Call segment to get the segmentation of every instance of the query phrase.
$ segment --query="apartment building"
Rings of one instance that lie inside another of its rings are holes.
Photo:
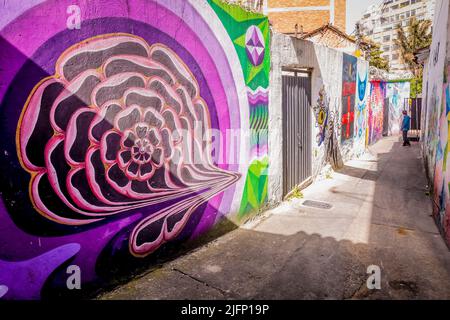
[[[398,45],[394,44],[397,37],[396,26],[400,25],[405,29],[409,21],[414,16],[419,20],[429,19],[432,20],[434,12],[435,0],[386,0],[380,2],[380,4],[373,5],[369,7],[360,20],[361,33],[365,36],[381,44],[381,48],[383,51],[383,57],[390,61],[390,70],[393,78],[402,78],[411,76],[411,74],[407,69],[400,56]]]

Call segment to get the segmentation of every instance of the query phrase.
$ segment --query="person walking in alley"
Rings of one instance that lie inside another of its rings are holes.
[[[408,115],[406,110],[403,110],[403,117],[401,131],[402,129],[403,139],[403,146],[411,146],[411,145],[408,138],[408,131],[410,127],[410,116]]]

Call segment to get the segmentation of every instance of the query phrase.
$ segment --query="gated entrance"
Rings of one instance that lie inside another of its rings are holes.
[[[411,118],[411,123],[410,130],[408,134],[409,138],[412,140],[418,141],[419,140],[421,127],[420,128],[421,116],[421,112],[422,98],[411,98],[406,100],[408,100],[408,101],[406,105],[409,105],[409,111]]]
[[[383,111],[383,128],[382,135],[384,136],[388,136],[389,134],[389,98],[385,98],[384,100]]]
[[[297,185],[310,178],[312,173],[311,122],[311,77],[309,72],[296,69],[287,69],[283,71],[282,82],[283,133],[283,195],[285,195]]]

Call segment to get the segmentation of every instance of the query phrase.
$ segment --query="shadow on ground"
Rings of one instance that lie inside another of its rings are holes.
[[[371,148],[375,159],[351,161],[329,181],[319,181],[305,190],[305,199],[294,200],[270,211],[268,215],[257,223],[237,229],[214,240],[202,247],[165,264],[161,267],[111,291],[102,295],[99,299],[450,299],[450,255],[431,217],[431,202],[426,193],[426,181],[418,144],[414,142],[412,148],[402,148],[396,138],[386,138]],[[372,264],[381,268],[381,290],[368,290],[366,283],[369,276],[367,270]],[[306,199],[326,201],[333,206],[328,210],[304,207],[301,203]]]

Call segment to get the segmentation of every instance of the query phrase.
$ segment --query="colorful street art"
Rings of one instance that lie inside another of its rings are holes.
[[[354,130],[354,152],[357,157],[361,156],[365,152],[366,142],[367,120],[367,102],[369,98],[368,79],[368,68],[367,64],[361,61],[358,61],[357,68],[357,78],[356,97],[354,123],[355,127]]]
[[[433,215],[437,225],[445,240],[448,246],[450,246],[450,182],[449,160],[450,98],[450,65],[448,64],[449,58],[445,45],[448,37],[448,28],[433,28],[432,43],[430,47],[430,56],[424,68],[424,82],[422,86],[425,90],[423,93],[422,107],[423,113],[422,121],[423,135],[423,156],[428,177],[432,186],[433,196]],[[447,26],[448,22],[448,10],[438,10],[434,17],[433,25]],[[449,4],[448,0],[436,0],[436,8],[448,8]]]
[[[2,50],[0,54],[0,130],[2,134],[0,160],[1,195],[0,200],[0,297],[6,299],[38,299],[44,296],[72,294],[66,287],[68,265],[77,265],[82,273],[82,287],[98,287],[116,274],[124,274],[159,254],[177,247],[181,242],[197,237],[210,229],[223,217],[242,219],[267,201],[267,148],[269,49],[269,30],[267,18],[215,0],[205,1],[169,1],[135,0],[127,2],[127,6],[105,4],[100,1],[81,2],[78,6],[82,14],[79,28],[69,28],[67,9],[73,1],[48,0],[34,6],[35,1],[23,1],[0,16],[0,38]]]
[[[356,80],[357,66],[357,58],[353,56],[344,53],[343,56],[342,88],[342,113],[341,142],[344,142],[353,138],[354,134],[355,108]]]
[[[441,93],[438,89],[438,84],[434,83],[432,86],[429,101],[427,113],[426,134],[424,147],[427,153],[428,167],[433,171],[433,175],[429,175],[432,177],[435,174],[433,169],[435,165],[439,142],[439,125],[441,98]]]
[[[249,109],[249,126],[250,132],[249,151],[248,155],[250,164],[246,175],[243,196],[239,209],[238,220],[242,220],[260,209],[267,200],[268,170],[268,101],[268,83],[270,67],[270,56],[267,51],[269,47],[269,26],[267,17],[257,14],[243,11],[239,6],[226,4],[221,1],[208,1],[224,25],[235,48],[244,73]]]
[[[400,129],[402,117],[402,111],[407,109],[408,105],[407,107],[405,100],[406,99],[410,98],[410,81],[405,81],[401,82],[387,82],[386,95],[389,99],[389,124],[388,135],[396,135],[400,133]]]
[[[436,110],[439,117],[438,122],[438,133],[435,156],[434,181],[433,185],[434,207],[433,214],[436,222],[439,228],[446,237],[446,241],[450,244],[450,170],[447,169],[450,168],[450,157],[448,156],[449,150],[449,143],[450,137],[449,133],[450,111],[450,87],[449,85],[450,79],[449,75],[450,67],[447,67],[442,90],[442,103]]]
[[[323,85],[319,92],[319,96],[316,103],[313,107],[314,114],[316,121],[316,126],[318,130],[316,137],[316,142],[319,147],[323,144],[327,135],[328,125],[328,116],[330,111],[329,108],[329,102],[326,96],[326,91]]]
[[[382,138],[383,130],[383,118],[384,102],[386,91],[386,83],[379,81],[370,81],[370,93],[368,113],[367,140],[368,146],[373,144]]]
[[[338,115],[336,111],[336,104],[333,105],[331,99],[328,95],[325,86],[322,86],[319,91],[319,95],[316,103],[313,107],[317,131],[316,139],[317,147],[323,146],[324,150],[324,155],[321,166],[322,166],[328,163],[335,169],[342,167],[343,163],[338,142],[337,133],[340,128],[340,125],[338,119]]]

